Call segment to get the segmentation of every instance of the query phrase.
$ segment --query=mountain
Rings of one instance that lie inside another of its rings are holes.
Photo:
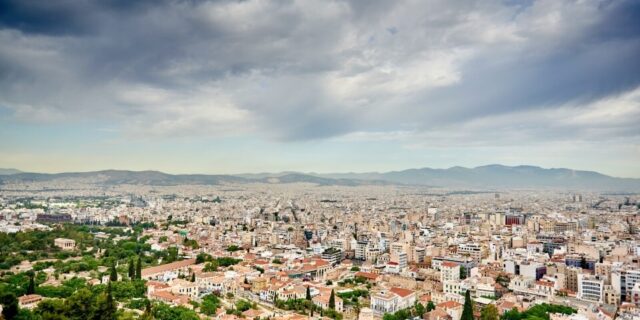
[[[287,173],[285,174],[278,174],[271,176],[262,178],[260,181],[267,183],[310,183],[320,185],[334,185],[347,186],[370,185],[375,185],[394,184],[385,181],[368,179],[367,180],[361,179],[335,178],[319,176],[315,174],[291,173]]]
[[[137,171],[115,170],[103,170],[105,171],[45,174],[41,173],[20,173],[7,176],[0,176],[0,182],[10,182],[14,181],[25,182],[42,182],[58,180],[63,180],[77,182],[92,183],[102,185],[134,184],[141,185],[156,185],[160,186],[194,184],[215,185],[225,183],[244,183],[248,182],[246,179],[229,175],[204,175],[200,174],[180,175],[174,175],[156,171]]]
[[[372,179],[381,180],[398,184],[425,185],[453,188],[508,189],[542,189],[546,188],[559,189],[603,190],[620,191],[640,191],[640,179],[620,178],[613,177],[590,171],[584,171],[561,168],[553,168],[547,169],[534,166],[518,166],[488,165],[473,168],[455,167],[444,169],[421,168],[381,173],[347,174],[330,174],[326,177],[357,179],[365,180]]]
[[[165,186],[188,185],[211,185],[253,183],[310,183],[320,185],[336,185],[353,186],[361,184],[380,184],[380,181],[358,181],[346,179],[338,179],[321,177],[299,173],[263,174],[239,176],[233,175],[180,174],[174,175],[156,171],[103,170],[105,171],[60,173],[52,174],[23,172],[4,176],[0,176],[0,184],[15,182],[29,183],[34,182],[64,181],[71,183],[85,183],[99,185],[116,185],[123,184]]]
[[[0,168],[0,175],[10,175],[18,173],[21,173],[22,171],[16,169],[8,168]]]
[[[606,191],[640,192],[640,179],[617,178],[590,171],[584,171],[561,168],[552,168],[548,169],[534,166],[518,166],[489,165],[472,168],[454,167],[446,169],[423,168],[389,172],[345,173],[322,174],[291,172],[232,175],[182,174],[173,175],[157,171],[139,171],[109,170],[90,172],[48,174],[19,172],[7,175],[0,175],[0,184],[14,182],[43,182],[52,181],[79,182],[100,185],[112,185],[125,184],[167,186],[186,185],[210,185],[256,183],[280,184],[287,183],[308,183],[318,185],[356,186],[361,185],[386,185],[390,184],[438,187],[454,189],[478,189],[485,190],[508,189],[552,189]]]

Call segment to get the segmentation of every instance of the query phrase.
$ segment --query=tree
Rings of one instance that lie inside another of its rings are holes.
[[[34,312],[38,317],[38,318],[50,320],[64,320],[69,319],[68,317],[70,309],[65,305],[64,300],[60,299],[45,299],[39,303]]]
[[[111,281],[107,285],[106,291],[99,296],[96,302],[96,319],[105,320],[110,320],[115,319],[116,307],[113,297],[112,292]]]
[[[110,276],[110,281],[117,281],[118,279],[118,274],[116,268],[115,263],[111,265]]]
[[[199,253],[196,258],[196,264],[200,264],[211,260],[211,256],[205,253]]]
[[[134,277],[138,280],[141,280],[142,276],[142,260],[140,256],[138,256],[138,258],[136,266],[136,276]]]
[[[470,292],[468,289],[465,294],[465,298],[462,315],[460,319],[461,320],[473,320],[473,310],[472,301],[470,296]]]
[[[383,320],[398,320],[396,316],[393,314],[389,313],[385,313],[383,316]]]
[[[415,309],[416,315],[422,318],[425,312],[425,308],[421,303],[417,302],[415,304]]]
[[[35,292],[35,283],[34,276],[32,273],[29,278],[29,283],[27,289],[27,294],[34,294]]]
[[[459,275],[460,279],[466,279],[467,275],[467,272],[465,267],[461,265],[459,269],[460,271],[459,270]]]
[[[163,303],[159,303],[154,306],[153,311],[153,318],[157,320],[172,320],[176,319],[185,320],[198,320],[199,318],[196,312],[192,310],[188,309],[184,307],[172,307],[168,305]]]
[[[330,295],[330,296],[328,305],[330,309],[335,309],[335,296],[333,288]]]
[[[306,289],[306,300],[310,300],[308,301],[312,300],[311,295],[310,286],[307,286]]]
[[[3,308],[2,311],[2,315],[5,320],[11,320],[15,318],[19,311],[17,297],[12,293],[4,293],[0,298],[0,305],[1,303]]]
[[[429,301],[427,304],[426,309],[427,312],[429,312],[435,309],[436,307],[433,301]]]
[[[85,288],[81,288],[68,298],[66,302],[69,308],[68,313],[69,319],[78,320],[92,318],[95,316],[95,306],[94,295],[89,289]]]
[[[217,310],[220,306],[220,301],[218,297],[212,294],[210,294],[203,297],[200,309],[201,312],[207,315],[215,315]]]
[[[135,269],[133,257],[129,259],[128,269],[128,273],[129,279],[135,279],[136,274]]]
[[[204,268],[203,269],[204,272],[213,272],[218,270],[218,264],[217,260],[213,260],[213,261],[206,263]]]
[[[521,315],[517,308],[513,307],[512,309],[506,312],[502,315],[501,319],[508,320],[519,320],[521,317]]]
[[[144,313],[139,317],[139,320],[153,320],[153,312],[152,305],[150,301],[147,301]]]
[[[236,300],[235,307],[238,311],[243,312],[253,308],[253,306],[249,301],[242,299],[241,299],[237,301]]]
[[[499,318],[499,312],[496,306],[492,304],[490,304],[486,306],[481,310],[481,320],[498,320]]]
[[[195,273],[193,273],[190,281],[193,282],[197,281],[196,280]]]

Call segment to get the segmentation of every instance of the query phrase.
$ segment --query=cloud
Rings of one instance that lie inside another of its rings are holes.
[[[0,42],[8,45],[0,46],[0,104],[11,112],[16,122],[57,121],[80,122],[97,118],[117,125],[123,136],[134,137],[254,135],[272,140],[291,141],[405,132],[433,139],[468,139],[473,143],[484,143],[475,128],[499,127],[515,120],[530,139],[538,141],[624,137],[637,144],[637,132],[624,122],[604,121],[613,114],[592,114],[594,103],[601,103],[597,112],[617,107],[630,118],[637,118],[637,100],[628,100],[625,108],[615,106],[616,98],[635,91],[640,84],[640,27],[640,6],[637,1],[482,1],[454,2],[441,0],[392,2],[388,1],[290,1],[13,1],[1,0],[0,5]],[[579,116],[556,128],[540,125],[540,119],[567,115],[568,110]],[[511,129],[515,136],[492,134],[495,143],[510,143],[513,137],[523,137]],[[475,134],[459,133],[462,127]]]
[[[627,93],[605,98],[586,104],[571,102],[552,109],[539,109],[517,110],[512,112],[494,115],[488,115],[464,122],[438,126],[426,131],[405,131],[386,134],[382,132],[361,132],[350,134],[339,139],[363,141],[376,141],[393,140],[409,149],[415,150],[433,148],[462,148],[471,147],[476,148],[499,147],[506,148],[527,146],[546,147],[570,144],[588,145],[592,148],[613,144],[623,145],[640,139],[640,127],[636,126],[640,119],[640,87]]]

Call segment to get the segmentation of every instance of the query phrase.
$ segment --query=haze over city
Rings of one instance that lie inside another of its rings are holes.
[[[368,172],[427,167],[442,168],[494,164],[557,167],[596,171],[613,176],[640,178],[640,30],[638,1],[619,1],[237,1],[0,1],[0,167],[36,172],[90,171],[107,169],[158,170],[173,173],[234,173],[295,171],[312,172]]]

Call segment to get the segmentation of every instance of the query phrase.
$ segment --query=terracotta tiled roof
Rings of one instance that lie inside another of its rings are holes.
[[[549,281],[536,281],[536,284],[539,285],[549,287],[553,287],[554,285],[554,283]]]
[[[40,295],[34,294],[30,294],[28,295],[24,295],[19,297],[18,299],[20,304],[26,304],[31,303],[42,300],[42,296]]]
[[[441,308],[448,309],[457,308],[462,306],[463,305],[455,301],[447,301],[439,304],[436,306]]]
[[[388,290],[402,297],[405,297],[410,295],[414,293],[414,291],[406,289],[395,287]]]
[[[147,281],[145,285],[148,287],[153,287],[157,289],[160,289],[167,288],[170,286],[165,283],[157,281]]]
[[[376,280],[378,276],[378,275],[374,273],[366,272],[358,271],[360,272],[356,272],[355,275],[357,277],[363,277],[367,279],[374,280]]]

